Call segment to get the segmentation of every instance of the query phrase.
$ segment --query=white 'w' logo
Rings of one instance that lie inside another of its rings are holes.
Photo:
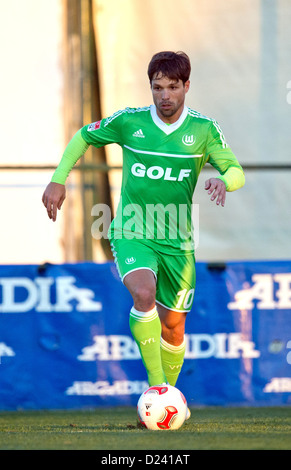
[[[184,135],[182,139],[182,141],[185,145],[189,146],[193,144],[195,141],[195,139],[193,135]]]

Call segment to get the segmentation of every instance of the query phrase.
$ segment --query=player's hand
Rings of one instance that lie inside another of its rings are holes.
[[[211,197],[211,201],[214,201],[216,198],[216,203],[217,205],[221,204],[221,206],[224,206],[225,202],[226,194],[226,188],[225,184],[221,179],[217,178],[209,178],[205,183],[205,190],[207,190],[209,195],[213,195]]]
[[[64,185],[58,183],[50,182],[46,188],[44,192],[42,197],[42,201],[47,210],[48,217],[54,221],[56,220],[57,216],[57,210],[60,210],[66,196],[66,190]]]

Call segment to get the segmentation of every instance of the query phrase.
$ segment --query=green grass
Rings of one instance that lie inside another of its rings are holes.
[[[191,409],[191,418],[178,431],[150,431],[137,427],[136,412],[134,408],[118,408],[81,411],[40,411],[0,412],[0,450],[163,450],[291,450],[291,407],[265,408],[215,408]]]

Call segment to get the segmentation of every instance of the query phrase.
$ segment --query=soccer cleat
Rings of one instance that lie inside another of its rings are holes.
[[[187,409],[185,421],[190,419],[191,415],[190,409],[187,407]]]

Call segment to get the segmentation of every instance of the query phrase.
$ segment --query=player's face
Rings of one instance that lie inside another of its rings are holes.
[[[173,80],[158,74],[153,78],[151,87],[154,103],[157,109],[157,114],[164,122],[173,123],[178,120],[184,108],[185,96],[189,89],[190,82],[188,80],[184,85],[182,80]]]

